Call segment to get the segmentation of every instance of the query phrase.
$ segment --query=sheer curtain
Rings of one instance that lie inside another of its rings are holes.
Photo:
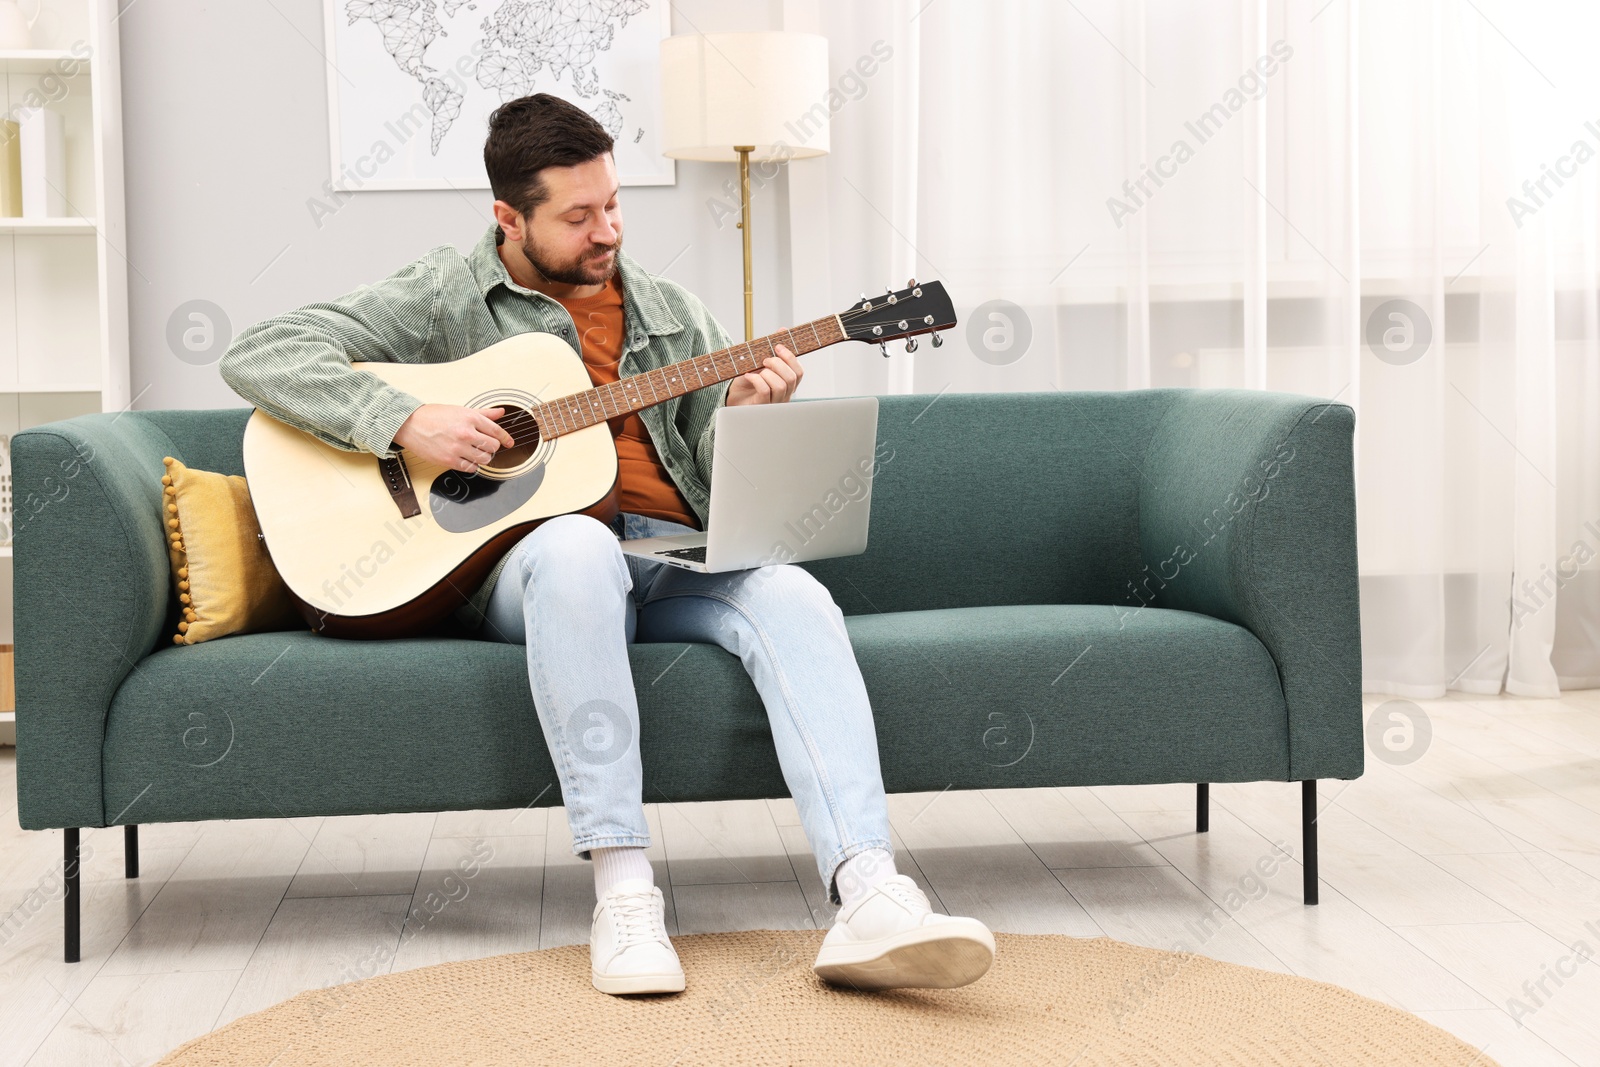
[[[830,156],[788,164],[796,315],[826,314],[843,294],[878,293],[911,277],[943,279],[963,320],[943,347],[885,359],[853,344],[818,354],[810,394],[1171,387],[1276,389],[1332,398],[1355,407],[1365,684],[1369,690],[1432,698],[1448,689],[1541,696],[1600,684],[1600,333],[1596,307],[1600,85],[1592,56],[1600,10],[1589,4],[1430,0],[1384,6],[1349,0],[1242,0],[1189,5],[1102,1],[788,3],[785,24],[828,34],[837,86]]]

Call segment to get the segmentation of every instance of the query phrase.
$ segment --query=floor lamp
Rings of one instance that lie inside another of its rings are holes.
[[[765,32],[677,35],[661,41],[663,124],[662,154],[674,159],[738,163],[743,259],[745,341],[754,338],[750,197],[750,165],[824,155],[829,150],[829,128],[827,39],[819,35],[771,31]]]

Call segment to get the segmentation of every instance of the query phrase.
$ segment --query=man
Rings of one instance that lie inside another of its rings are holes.
[[[591,934],[592,983],[611,994],[680,991],[686,980],[664,925],[664,901],[644,853],[651,840],[643,811],[638,712],[626,647],[632,640],[714,643],[741,658],[767,709],[779,760],[832,903],[842,905],[813,968],[826,980],[863,988],[958,986],[978,979],[993,961],[993,934],[977,919],[936,914],[915,882],[895,870],[871,710],[838,606],[807,570],[788,564],[706,575],[623,555],[618,539],[704,529],[709,500],[714,414],[717,406],[788,402],[804,372],[793,353],[780,346],[760,369],[614,421],[611,426],[619,457],[620,516],[609,526],[587,515],[562,515],[540,524],[508,553],[457,617],[486,639],[525,644],[534,705],[559,778],[576,854],[593,860],[596,895]],[[375,285],[259,323],[241,333],[220,361],[224,380],[256,406],[339,447],[389,456],[396,450],[471,473],[513,439],[493,421],[502,411],[425,403],[348,364],[353,360],[437,362],[459,359],[518,332],[545,331],[568,340],[598,384],[730,346],[728,335],[699,300],[672,282],[651,278],[625,253],[611,136],[582,109],[544,93],[507,102],[492,114],[484,153],[497,222],[467,257],[443,245]]]

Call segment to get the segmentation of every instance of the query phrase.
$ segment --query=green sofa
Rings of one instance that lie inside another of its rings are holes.
[[[870,542],[864,555],[803,564],[830,589],[843,614],[872,699],[885,786],[892,791],[1195,782],[1198,831],[1206,830],[1206,782],[1302,781],[1305,902],[1316,903],[1315,780],[1360,776],[1364,756],[1350,407],[1301,396],[1234,390],[1127,391],[882,396]],[[239,635],[187,647],[171,643],[178,615],[161,523],[163,455],[197,468],[242,474],[241,439],[250,408],[99,413],[28,429],[14,437],[16,666],[19,818],[25,829],[65,828],[67,959],[77,958],[77,828],[128,826],[128,874],[137,874],[137,823],[560,805],[560,788],[530,698],[521,648],[459,635],[363,643],[296,631]],[[711,645],[634,644],[630,653],[639,695],[645,800],[682,802],[787,796],[762,706],[738,659]]]

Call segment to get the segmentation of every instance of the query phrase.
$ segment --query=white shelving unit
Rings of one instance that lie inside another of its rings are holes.
[[[42,0],[43,11],[33,30],[34,49],[0,51],[0,117],[12,119],[17,108],[42,104],[61,114],[65,143],[67,216],[58,218],[0,218],[0,433],[13,434],[28,427],[89,412],[121,410],[129,405],[127,275],[118,25],[115,0]],[[0,547],[0,646],[12,645],[12,552]],[[15,713],[0,711],[0,744],[14,741]]]

